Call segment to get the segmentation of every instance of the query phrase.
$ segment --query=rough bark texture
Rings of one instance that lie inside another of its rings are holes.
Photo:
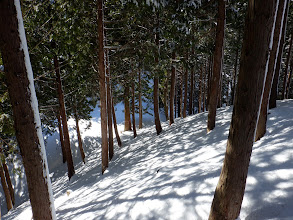
[[[169,79],[168,75],[169,75],[168,73],[165,79],[164,86],[163,96],[164,98],[163,97],[164,111],[166,120],[169,120],[169,115],[168,110],[169,112],[168,101],[168,83]]]
[[[54,57],[54,64],[56,76],[57,87],[58,97],[59,101],[60,111],[62,122],[63,127],[62,128],[64,136],[64,142],[65,152],[68,170],[68,173],[69,181],[72,176],[73,176],[75,172],[73,162],[71,149],[70,144],[70,139],[69,134],[67,121],[66,110],[64,99],[64,94],[63,92],[61,78],[60,73],[60,69],[58,59],[56,55]]]
[[[187,108],[187,101],[188,85],[188,70],[186,67],[185,71],[184,80],[184,99],[183,114],[183,118],[187,117],[186,116]]]
[[[206,62],[206,67],[204,72],[203,73],[203,81],[202,85],[203,83],[202,87],[203,85],[203,90],[202,95],[203,93],[202,100],[202,106],[203,112],[205,112],[206,104],[205,106],[206,102],[206,82],[207,68],[207,64]]]
[[[190,87],[189,103],[188,115],[189,114],[190,116],[193,112],[193,97],[194,81],[194,66],[191,67],[191,68]],[[192,56],[196,55],[194,53],[194,44],[192,44],[192,49],[191,54]]]
[[[169,114],[170,121],[170,125],[174,123],[174,106],[175,90],[176,74],[175,65],[174,61],[176,57],[175,54],[175,52],[173,52],[172,55],[173,63],[171,71],[171,80],[170,97],[170,103],[169,101],[170,107],[170,116]]]
[[[183,104],[183,72],[181,72],[180,74],[179,87],[178,85],[179,89],[179,93],[180,99],[179,97],[178,111],[178,115],[179,117],[183,117],[183,106],[182,108]]]
[[[290,66],[290,70],[288,75],[286,87],[285,98],[288,99],[289,97],[289,93],[291,81],[292,72],[293,68],[293,60],[291,57]]]
[[[83,147],[82,140],[79,127],[79,118],[76,110],[75,108],[75,113],[74,115],[76,123],[76,129],[78,140],[78,144],[81,156],[83,162],[85,163],[85,155]]]
[[[102,175],[108,166],[108,140],[107,135],[108,131],[107,126],[107,106],[106,99],[107,99],[106,95],[105,74],[105,63],[104,42],[104,25],[103,21],[104,15],[104,8],[103,10],[104,5],[103,0],[99,0],[97,1],[98,7],[98,17],[97,21],[98,25],[98,32],[99,54],[99,75],[100,101],[101,127],[102,149]]]
[[[213,72],[211,80],[211,84],[209,100],[208,111],[208,118],[207,129],[208,131],[213,130],[215,126],[216,112],[218,102],[219,92],[219,85],[221,76],[222,64],[223,48],[224,42],[224,38],[225,16],[225,0],[218,0],[218,12],[217,27],[216,38],[214,56],[213,68]]]
[[[108,140],[109,148],[108,146],[109,152],[109,157],[110,161],[113,157],[114,155],[114,151],[113,134],[112,115],[112,103],[111,84],[111,79],[110,68],[109,59],[109,55],[107,55],[107,66],[106,70],[107,76],[106,75],[107,93],[107,110],[108,128]]]
[[[13,207],[15,204],[15,198],[14,191],[11,180],[8,168],[5,162],[6,161],[2,161],[2,164],[6,180],[7,184],[10,194],[12,202]]]
[[[202,90],[203,74],[203,68],[201,65],[200,74],[199,89],[198,105],[198,113],[201,113],[202,107]]]
[[[122,143],[120,138],[117,126],[116,116],[114,106],[113,96],[112,98],[112,111],[113,121],[115,134],[117,142],[119,147],[122,147]]]
[[[238,61],[239,51],[238,46],[236,49],[234,69],[233,78],[233,85],[231,91],[231,105],[233,105],[234,104],[235,92],[237,80],[237,75]]]
[[[142,109],[142,94],[141,89],[142,91],[141,86],[141,71],[139,71],[139,128],[140,130],[143,126],[142,125],[142,112],[143,114]]]
[[[257,126],[255,139],[256,141],[263,137],[266,132],[266,126],[268,110],[268,105],[271,88],[276,64],[276,59],[278,55],[279,45],[280,32],[281,32],[284,10],[286,6],[285,4],[287,0],[279,0],[279,3],[275,25],[273,40],[273,45],[271,50],[269,59],[268,68],[263,95],[262,100],[261,108],[260,112]]]
[[[133,132],[134,138],[137,137],[136,127],[135,116],[135,85],[133,80],[132,85],[132,116]]]
[[[128,131],[131,130],[131,126],[130,111],[129,94],[129,86],[127,85],[125,85],[124,92],[124,106],[125,120],[124,131]]]
[[[276,106],[276,102],[277,98],[279,78],[280,74],[281,64],[284,48],[284,40],[285,42],[286,31],[288,16],[290,2],[291,1],[287,0],[287,4],[283,24],[282,30],[281,39],[279,47],[279,51],[276,64],[273,82],[270,95],[269,105],[269,109],[277,107]]]
[[[1,183],[4,193],[6,201],[7,209],[8,211],[13,208],[12,200],[11,197],[8,186],[6,180],[4,173],[3,167],[0,164],[0,173]]]
[[[266,65],[268,61],[270,43],[275,10],[277,0],[250,0],[248,6],[248,11],[246,19],[244,37],[240,63],[239,77],[232,117],[232,121],[230,127],[226,152],[223,166],[218,184],[215,193],[209,217],[209,220],[235,220],[239,215],[244,193],[249,164],[255,134],[255,130],[260,107],[266,72]]]
[[[22,17],[20,10],[20,1],[0,0],[0,49],[3,60],[5,71],[5,76],[8,89],[13,112],[14,124],[15,132],[17,140],[21,153],[27,179],[27,183],[32,209],[34,220],[47,220],[56,219],[51,188],[51,184],[46,157],[39,114],[37,106],[37,102],[33,80],[33,76],[26,42],[25,35],[20,36],[20,32],[24,33]]]
[[[59,137],[61,145],[62,155],[63,159],[63,163],[67,162],[66,161],[66,152],[64,142],[64,137],[62,127],[61,117],[60,113],[60,109],[58,110],[59,112],[57,117],[58,123]]]
[[[283,80],[283,86],[282,95],[282,99],[285,99],[287,82],[289,73],[289,65],[291,57],[292,46],[293,40],[293,34],[291,34],[291,36],[290,41],[289,46],[290,44],[288,52],[285,66],[285,70]]]

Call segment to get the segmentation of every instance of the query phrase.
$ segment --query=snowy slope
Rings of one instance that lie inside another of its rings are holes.
[[[73,152],[76,170],[76,175],[68,182],[66,172],[66,165],[63,165],[59,153],[60,149],[50,145],[48,153],[48,160],[55,199],[55,205],[58,219],[66,220],[117,219],[147,219],[207,219],[209,213],[214,191],[218,180],[224,156],[232,108],[227,107],[218,110],[216,128],[207,135],[206,126],[207,113],[202,113],[182,119],[177,119],[173,125],[169,126],[167,122],[162,123],[163,133],[157,137],[154,126],[150,126],[138,131],[138,137],[133,140],[131,132],[123,132],[122,137],[124,146],[120,149],[116,148],[115,155],[107,171],[102,177],[100,164],[99,123],[95,120],[91,129],[83,132],[87,161],[85,165],[80,162],[79,153],[75,146]],[[293,100],[278,102],[278,108],[270,111],[267,135],[254,145],[240,219],[252,220],[269,219],[293,219],[293,154]],[[30,219],[32,215],[29,202],[27,201],[5,215],[3,219],[7,220],[17,219],[21,220]],[[49,139],[47,144],[56,145],[57,135]]]

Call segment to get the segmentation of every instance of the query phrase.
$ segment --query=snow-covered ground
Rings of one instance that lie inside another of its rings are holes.
[[[119,127],[123,143],[122,149],[115,146],[115,155],[105,174],[101,176],[100,141],[100,126],[98,120],[98,110],[94,112],[95,116],[92,121],[92,127],[85,131],[86,123],[82,123],[82,133],[87,159],[86,164],[82,164],[78,150],[76,136],[71,122],[71,135],[76,175],[68,182],[66,170],[66,165],[62,164],[61,152],[58,141],[58,133],[47,139],[47,146],[48,160],[54,193],[57,218],[62,220],[121,219],[129,220],[136,219],[141,220],[174,219],[207,219],[216,186],[220,173],[224,156],[231,116],[232,108],[226,107],[218,110],[217,115],[216,128],[207,135],[206,128],[207,112],[181,119],[176,119],[175,123],[170,127],[167,122],[162,123],[163,132],[157,137],[154,125],[150,125],[138,131],[138,137],[133,139],[131,132],[122,132],[123,128],[121,123]],[[293,120],[293,100],[277,102],[279,107],[270,111],[266,136],[254,144],[245,193],[240,216],[241,220],[286,219],[293,219]],[[32,217],[29,201],[23,202],[28,193],[24,193],[17,203],[24,202],[2,218],[6,220],[24,220]],[[16,192],[21,193],[20,188]],[[5,206],[1,198],[1,203]]]

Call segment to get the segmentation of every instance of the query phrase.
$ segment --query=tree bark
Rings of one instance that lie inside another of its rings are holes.
[[[275,24],[275,28],[273,31],[274,35],[273,36],[273,46],[271,51],[270,54],[268,66],[268,69],[266,77],[264,90],[262,100],[261,108],[260,112],[257,126],[255,139],[256,141],[263,137],[265,135],[266,131],[266,124],[267,120],[268,108],[269,99],[272,83],[273,78],[274,76],[276,63],[276,59],[278,55],[280,38],[280,33],[282,33],[282,26],[284,11],[286,7],[285,2],[286,4],[287,0],[279,0],[279,4]]]
[[[169,79],[168,74],[169,76],[168,72],[167,75],[165,79],[164,86],[164,93],[163,91],[164,95],[163,93],[164,101],[163,99],[164,105],[164,111],[166,120],[169,120],[169,116],[168,109],[169,111],[168,102],[168,83]]]
[[[239,53],[239,49],[237,46],[236,50],[235,59],[234,69],[233,80],[233,86],[231,90],[231,105],[235,104],[234,103],[235,89],[236,88],[237,76],[238,60]],[[238,40],[240,40],[239,38]]]
[[[171,81],[170,96],[170,103],[169,101],[170,107],[170,116],[169,114],[170,120],[170,125],[174,123],[174,103],[175,91],[176,75],[175,64],[175,60],[176,56],[174,50],[172,53],[172,57],[173,61],[172,62],[171,77]]]
[[[119,147],[122,147],[122,143],[120,138],[117,126],[116,117],[114,106],[113,96],[112,98],[112,111],[113,121],[115,134],[117,142]]]
[[[141,89],[142,91],[141,84],[141,71],[139,71],[139,128],[140,130],[143,126],[142,125],[142,114],[143,116],[142,107],[142,93]]]
[[[75,111],[74,115],[76,123],[76,129],[78,140],[78,144],[82,160],[84,163],[85,165],[85,155],[83,147],[82,140],[79,127],[79,119],[76,108],[75,106]]]
[[[0,166],[0,174],[1,182],[5,197],[7,206],[7,209],[8,211],[13,208],[12,200],[11,197],[7,183],[5,178],[4,171],[2,166]]]
[[[6,82],[12,107],[14,122],[15,133],[22,157],[27,179],[27,183],[32,209],[34,220],[47,220],[56,219],[52,190],[47,161],[45,147],[41,127],[41,123],[33,79],[33,74],[28,51],[21,11],[19,1],[0,0],[0,49],[4,65]]]
[[[217,106],[219,94],[219,85],[221,76],[222,64],[223,48],[224,42],[224,38],[225,16],[225,0],[218,0],[218,12],[217,29],[215,46],[214,57],[213,68],[213,72],[211,80],[211,87],[209,99],[208,112],[208,119],[207,128],[208,132],[214,129],[215,125],[216,113]]]
[[[134,138],[136,138],[137,137],[135,117],[135,86],[134,81],[133,79],[132,86],[132,116],[133,132]]]
[[[102,159],[102,175],[108,166],[108,140],[107,135],[108,131],[107,124],[107,98],[105,80],[105,63],[104,42],[104,25],[103,21],[104,17],[104,4],[103,0],[99,0],[97,1],[98,11],[98,17],[97,22],[98,28],[98,32],[99,54],[99,75],[100,97],[100,102],[101,124],[101,129],[102,147],[102,151],[101,155]]]
[[[8,168],[5,162],[5,160],[3,160],[2,163],[3,168],[7,184],[10,194],[10,195],[12,202],[13,207],[15,204],[15,198],[14,191],[11,180]]]
[[[291,79],[293,68],[293,59],[291,58],[290,66],[290,70],[288,75],[286,89],[285,98],[288,99],[289,97],[289,93],[291,81]]]
[[[256,1],[250,0],[248,4],[248,11],[246,19],[244,37],[240,63],[239,78],[236,93],[234,105],[225,158],[219,181],[216,189],[209,217],[209,220],[235,220],[239,215],[244,193],[249,164],[253,144],[255,135],[255,130],[259,112],[263,90],[269,53],[269,48],[274,20],[274,16],[276,9],[277,0],[260,0]]]
[[[179,117],[183,118],[181,117],[183,117],[183,69],[181,73],[180,73],[179,88],[179,96],[180,94],[179,104],[178,113]]]
[[[185,70],[184,81],[184,99],[183,114],[183,118],[187,117],[186,116],[187,106],[187,101],[188,85],[188,70],[186,66]]]
[[[270,95],[269,104],[269,109],[277,107],[276,106],[276,102],[278,94],[278,86],[280,73],[281,65],[282,58],[284,49],[284,44],[286,33],[286,31],[288,16],[290,2],[291,1],[287,0],[287,3],[284,20],[282,26],[282,31],[280,43],[279,47],[279,51],[276,63],[275,71],[274,75],[273,82]]]
[[[129,89],[128,85],[125,85],[124,90],[124,106],[125,120],[124,131],[128,131],[131,130],[131,125],[130,112],[129,95]]]
[[[202,82],[203,86],[203,90],[202,94],[203,92],[202,101],[203,106],[202,104],[202,108],[204,113],[205,112],[206,104],[205,106],[206,102],[205,104],[206,98],[206,83],[207,67],[207,61],[206,63],[206,67],[204,72],[202,73],[204,74],[203,77],[203,84]]]
[[[291,34],[288,53],[287,56],[284,75],[283,80],[283,86],[282,95],[282,99],[285,99],[286,98],[285,94],[286,96],[286,89],[287,83],[289,72],[289,65],[291,57],[291,53],[293,40],[293,34]]]
[[[107,88],[106,86],[107,92],[107,110],[108,128],[108,140],[109,148],[108,146],[109,154],[109,158],[111,161],[114,155],[114,151],[113,134],[112,115],[112,103],[111,84],[111,78],[110,67],[109,58],[109,54],[107,54],[106,61],[107,65],[106,70],[106,80]]]
[[[73,176],[75,172],[73,162],[71,149],[70,145],[70,141],[68,127],[67,120],[65,103],[64,99],[64,95],[62,87],[62,83],[60,73],[60,68],[57,56],[55,54],[54,56],[54,64],[56,76],[57,88],[59,102],[61,118],[62,120],[64,139],[65,152],[68,170],[68,173],[69,181],[72,176]]]
[[[61,118],[60,109],[57,110],[59,111],[57,116],[58,122],[59,137],[61,145],[62,155],[63,159],[63,163],[67,162],[66,161],[66,153],[64,141],[64,137],[63,133],[62,126]]]
[[[199,87],[199,91],[198,106],[198,113],[201,113],[202,107],[202,89],[203,73],[203,68],[201,64],[200,74]]]
[[[191,115],[192,115],[193,111],[193,97],[194,81],[194,66],[191,67],[191,68],[190,87],[189,103],[189,107],[188,114]],[[194,52],[194,42],[192,45],[192,49],[191,53],[193,57],[195,55]]]

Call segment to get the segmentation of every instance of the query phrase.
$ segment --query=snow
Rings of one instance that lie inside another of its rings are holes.
[[[37,97],[36,96],[35,90],[34,86],[33,73],[29,56],[26,38],[23,22],[21,9],[20,2],[19,0],[14,0],[14,3],[16,8],[18,23],[19,35],[21,44],[19,50],[23,50],[24,54],[25,64],[27,74],[29,81],[29,94],[31,95],[30,100],[31,98],[31,106],[33,110],[34,116],[34,120],[40,145],[39,147],[40,153],[40,155],[43,161],[43,176],[47,184],[50,198],[52,218],[56,219],[55,213],[53,193],[52,192],[51,184],[49,176],[49,172],[48,167],[44,141],[42,133],[41,122],[39,114]]]
[[[162,122],[163,132],[157,137],[154,124],[138,130],[138,137],[134,139],[132,132],[123,132],[123,123],[118,126],[124,146],[120,149],[115,142],[115,155],[104,175],[100,174],[100,138],[98,108],[94,113],[91,129],[85,131],[86,122],[81,121],[81,128],[87,159],[85,166],[81,161],[77,146],[77,138],[74,134],[74,121],[69,120],[70,129],[76,173],[69,182],[66,173],[66,165],[62,164],[61,150],[56,141],[58,133],[47,139],[47,149],[50,172],[55,200],[57,219],[67,220],[118,219],[208,219],[211,204],[220,173],[224,157],[232,111],[232,106],[218,109],[216,121],[216,128],[207,134],[206,130],[207,112],[198,114],[182,119],[176,119],[174,124],[169,127],[168,122]],[[292,141],[293,123],[293,100],[278,101],[278,107],[270,111],[268,116],[267,133],[262,139],[254,144],[243,203],[239,219],[253,220],[266,219],[293,219],[293,211],[291,207],[293,202],[293,145]],[[32,218],[29,200],[7,213],[2,219],[7,220],[24,220]],[[117,112],[120,117],[125,114]],[[118,107],[116,111],[122,111]]]

